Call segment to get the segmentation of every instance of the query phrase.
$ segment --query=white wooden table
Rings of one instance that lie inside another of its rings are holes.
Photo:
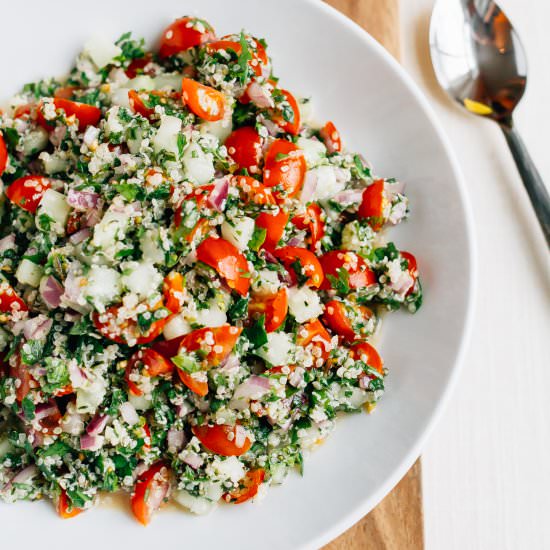
[[[479,270],[475,319],[472,337],[460,380],[450,404],[431,437],[423,455],[423,466],[426,549],[431,550],[520,549],[533,550],[550,549],[550,257],[518,175],[499,130],[494,124],[465,114],[451,104],[438,88],[431,68],[428,47],[428,26],[433,0],[402,0],[401,5],[404,66],[428,96],[453,144],[465,176],[475,219]],[[500,0],[500,4],[518,30],[528,53],[529,73],[527,92],[517,112],[516,123],[546,183],[550,184],[550,2],[546,0]]]

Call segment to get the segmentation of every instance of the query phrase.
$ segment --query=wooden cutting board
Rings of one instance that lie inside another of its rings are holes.
[[[381,503],[359,522],[331,543],[324,547],[324,550],[420,550],[424,549],[421,479],[420,459],[387,497]],[[399,0],[327,0],[328,3],[348,16],[364,28],[399,60],[400,53],[399,24]]]

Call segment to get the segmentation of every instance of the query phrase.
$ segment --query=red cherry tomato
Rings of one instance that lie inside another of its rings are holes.
[[[377,231],[384,225],[385,221],[384,216],[384,212],[387,202],[385,195],[385,181],[381,179],[375,181],[363,191],[362,197],[362,201],[359,207],[358,216],[363,219],[367,219],[372,228]]]
[[[24,104],[26,105],[21,105],[17,107],[14,111],[13,119],[24,118],[30,118],[33,109],[33,105],[29,104]]]
[[[286,289],[282,288],[276,293],[271,295],[254,297],[249,304],[249,315],[256,316],[265,315],[265,329],[268,333],[277,330],[283,323],[288,312],[288,299]]]
[[[152,54],[146,54],[142,57],[133,59],[128,66],[125,71],[126,76],[131,79],[135,78],[139,74],[144,73],[144,69],[148,64],[152,62]]]
[[[286,100],[289,104],[293,113],[291,121],[286,120],[280,112],[276,112],[272,115],[272,119],[283,131],[296,136],[299,132],[301,124],[301,117],[298,103],[294,96],[288,90],[281,89],[280,92],[284,95]]]
[[[8,153],[6,144],[4,139],[2,133],[0,133],[0,178],[4,172],[7,165],[8,157]]]
[[[384,374],[383,362],[378,352],[372,345],[367,342],[359,342],[353,344],[350,348],[350,357],[355,360],[361,360],[381,374]]]
[[[165,277],[163,287],[164,303],[166,308],[173,313],[178,313],[183,305],[184,287],[184,279],[182,274],[174,271],[172,271]]]
[[[324,278],[323,269],[319,261],[313,253],[303,248],[291,246],[287,246],[274,250],[273,254],[280,260],[287,269],[295,282],[300,282],[300,276],[305,278],[304,284],[314,288],[318,288],[322,285]],[[297,266],[301,273],[296,273]]]
[[[414,255],[410,253],[405,251],[401,251],[400,254],[403,258],[407,260],[408,264],[408,269],[409,273],[413,280],[413,283],[410,288],[405,295],[411,294],[414,290],[416,281],[418,278],[418,272],[417,261]]]
[[[18,403],[21,403],[30,391],[30,384],[32,379],[27,366],[23,364],[18,353],[14,365],[10,365],[9,372],[11,377],[19,381],[19,383],[16,388],[16,398]]]
[[[274,192],[277,199],[291,198],[295,197],[301,190],[307,168],[303,153],[294,143],[279,138],[272,143],[267,152],[265,160],[264,173],[264,184],[269,187],[278,187]]]
[[[54,97],[57,98],[65,99],[69,100],[73,97],[74,93],[78,88],[74,86],[65,86],[57,89],[54,93]]]
[[[84,510],[74,506],[70,503],[65,490],[62,489],[59,496],[57,504],[57,510],[58,514],[61,518],[66,519],[72,518],[80,514]]]
[[[200,350],[203,352],[205,362],[207,367],[214,367],[223,362],[232,351],[243,329],[226,324],[219,327],[207,327],[195,330],[183,337],[180,342],[178,350],[178,354],[182,355]]]
[[[136,320],[132,319],[118,319],[120,306],[109,306],[104,313],[94,312],[92,318],[96,330],[103,336],[108,339],[118,343],[127,343],[131,342],[131,345],[137,345],[149,343],[158,337],[161,333],[167,320],[166,318],[159,319],[153,322],[145,333],[141,331]]]
[[[35,213],[46,190],[50,188],[51,184],[49,179],[42,176],[34,175],[18,178],[6,188],[5,192],[10,201],[20,207],[32,213]]]
[[[19,297],[9,283],[5,282],[0,282],[0,312],[11,315],[23,312],[28,311],[28,307],[24,301]]]
[[[206,381],[196,379],[188,373],[178,368],[178,374],[181,380],[184,384],[189,389],[196,394],[202,397],[206,396],[208,393],[208,382]]]
[[[70,214],[67,220],[66,231],[67,235],[71,235],[75,233],[81,229],[83,213],[73,210]]]
[[[40,432],[44,434],[51,435],[55,434],[55,429],[59,427],[60,419],[61,421],[62,416],[55,400],[53,399],[49,401],[48,406],[52,408],[52,412],[38,421],[40,428]]]
[[[263,212],[259,214],[255,221],[256,226],[266,230],[266,236],[262,248],[271,251],[276,248],[282,237],[289,218],[289,214],[280,208],[278,213]]]
[[[155,113],[155,108],[147,107],[144,102],[141,98],[139,93],[135,90],[128,90],[128,96],[129,104],[131,109],[134,113],[139,114],[145,118],[150,119]]]
[[[247,37],[253,41],[254,45],[248,45],[249,53],[251,54],[251,58],[248,62],[249,67],[252,69],[256,76],[260,76],[263,71],[262,67],[268,65],[268,58],[265,50],[259,41],[252,37]],[[224,37],[220,40],[207,44],[206,48],[208,53],[212,55],[213,54],[220,51],[233,51],[236,56],[240,56],[242,52],[242,47],[240,41],[240,36],[231,35]]]
[[[200,441],[204,447],[214,453],[224,456],[239,456],[247,452],[251,446],[251,442],[242,426],[238,425],[233,426],[216,424],[212,426],[207,425],[195,426],[192,429],[193,433]]]
[[[329,153],[339,152],[342,150],[342,146],[340,134],[333,123],[329,121],[325,125],[320,131],[320,135]]]
[[[244,255],[232,244],[222,238],[208,237],[200,243],[197,249],[197,259],[215,269],[218,273],[227,283],[229,287],[237,292],[242,296],[247,295],[250,285],[250,276],[248,263]]]
[[[325,280],[321,289],[326,290],[334,287],[332,278],[337,280],[342,277],[343,273],[347,274],[347,281],[350,289],[357,289],[369,286],[377,283],[376,276],[363,259],[354,252],[343,250],[334,250],[323,255],[320,260],[325,276]]]
[[[244,477],[239,483],[239,488],[229,493],[223,494],[223,498],[227,503],[239,504],[253,498],[257,495],[260,486],[263,482],[265,478],[265,470],[261,468],[257,468],[259,469],[249,470]]]
[[[325,234],[325,230],[323,218],[324,218],[323,212],[320,206],[316,203],[312,203],[307,206],[305,213],[293,217],[292,222],[298,229],[307,230],[311,237],[310,248],[314,253],[317,249],[317,245]]]
[[[195,201],[199,211],[206,207],[206,203],[215,185],[210,184],[197,187],[190,193],[184,197],[175,209],[174,220],[176,228],[180,227],[182,220],[182,210],[183,204],[191,200]]]
[[[245,169],[252,174],[259,173],[259,166],[262,154],[262,139],[256,130],[250,126],[244,126],[232,132],[227,138],[225,142],[229,157],[237,164],[239,170]]]
[[[203,44],[215,38],[215,32],[211,25],[204,20],[192,17],[184,17],[174,21],[171,25],[167,27],[162,36],[159,51],[159,56],[163,58],[171,56]]]
[[[276,203],[275,199],[273,196],[271,189],[265,186],[260,182],[252,177],[242,175],[244,176],[233,176],[231,182],[234,185],[238,188],[242,200],[247,203],[251,202],[258,205],[275,205]]]
[[[96,126],[100,120],[102,115],[101,110],[97,107],[83,103],[73,101],[59,97],[55,97],[53,101],[56,110],[63,110],[67,118],[74,116],[78,120],[79,126],[79,131],[83,131],[86,127],[91,125]],[[44,117],[42,110],[42,104],[39,104],[37,112],[37,121],[45,130],[52,130],[55,124]]]
[[[131,375],[137,367],[141,374],[152,377],[155,377],[172,373],[175,367],[173,363],[153,348],[145,348],[134,353],[128,362],[125,371],[125,377],[130,393],[137,396],[143,395],[143,393],[135,383],[131,379]]]
[[[225,114],[226,102],[224,95],[220,92],[212,87],[206,86],[194,80],[187,78],[183,78],[182,83],[182,100],[184,105],[192,112],[200,118],[207,121],[217,121],[223,119]]]
[[[169,470],[167,466],[162,462],[158,462],[154,464],[145,472],[138,477],[131,499],[131,504],[133,515],[141,524],[146,525],[150,522],[153,513],[160,507],[167,496],[170,487]]]
[[[326,305],[323,319],[329,328],[348,342],[352,342],[358,338],[368,336],[368,332],[364,328],[366,324],[374,314],[368,307],[361,305],[357,305],[353,306],[353,311],[350,311],[350,307],[338,300],[331,300]],[[357,328],[353,328],[355,323]]]
[[[317,319],[316,319],[303,325],[298,329],[297,336],[297,344],[303,347],[306,347],[311,344],[320,351],[312,353],[314,356],[321,358],[322,364],[315,364],[316,367],[322,366],[327,360],[333,347],[332,341],[330,336],[323,324]]]

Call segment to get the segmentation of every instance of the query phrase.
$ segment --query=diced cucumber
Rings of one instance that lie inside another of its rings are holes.
[[[166,340],[170,340],[189,333],[192,331],[192,327],[185,319],[182,315],[175,315],[167,322],[163,330],[163,334]]]
[[[327,151],[325,146],[320,140],[308,138],[299,137],[297,141],[298,147],[303,151],[308,169],[319,165],[326,157]]]
[[[47,146],[48,142],[48,133],[44,129],[39,127],[31,131],[27,134],[22,137],[21,143],[23,154],[27,156],[42,151]]]
[[[163,89],[168,89],[173,90],[178,92],[181,91],[182,85],[182,77],[180,73],[166,73],[158,75],[154,79],[154,89],[160,90]]]
[[[43,271],[42,267],[27,259],[23,259],[20,263],[15,274],[16,278],[21,284],[25,284],[36,288],[39,286]]]
[[[205,153],[199,145],[195,143],[191,143],[186,148],[182,159],[185,167],[186,176],[193,182],[199,185],[205,184],[209,182],[213,179],[215,171],[213,163],[213,155],[210,153]]]
[[[93,303],[96,308],[100,311],[104,310],[106,304],[110,303],[120,295],[121,287],[120,275],[116,270],[103,266],[93,265],[90,270],[87,277],[87,284],[83,291],[86,298]]]
[[[304,286],[300,288],[294,287],[288,289],[288,305],[289,311],[295,318],[298,323],[302,323],[318,317],[323,313],[323,308],[320,301],[318,293],[308,287]]]
[[[173,493],[173,497],[178,503],[186,508],[194,514],[201,515],[209,513],[216,507],[216,503],[202,497],[197,497],[184,490],[178,490]]]
[[[100,69],[113,62],[115,57],[119,56],[122,52],[121,48],[105,37],[103,36],[97,36],[89,40],[84,46],[84,50],[98,69]]]
[[[182,127],[182,120],[173,116],[166,115],[161,117],[161,124],[156,134],[153,139],[153,148],[156,153],[163,151],[174,154],[176,158],[179,157],[178,136],[180,134]]]
[[[272,332],[267,335],[268,340],[266,344],[257,350],[257,354],[272,365],[280,366],[289,364],[293,345],[289,334],[282,332]]]
[[[136,294],[140,300],[148,297],[156,291],[162,282],[163,278],[151,262],[128,262],[123,265],[122,283],[127,290]]]
[[[47,189],[43,196],[37,211],[37,216],[44,214],[56,222],[52,228],[59,234],[63,234],[65,231],[65,227],[70,211],[70,207],[67,203],[65,195],[52,189]]]
[[[224,221],[221,228],[222,236],[235,246],[241,250],[245,250],[248,248],[248,244],[254,232],[255,227],[255,223],[253,219],[248,217],[235,218],[231,223]]]

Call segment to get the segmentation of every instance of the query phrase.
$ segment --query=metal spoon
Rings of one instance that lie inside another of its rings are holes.
[[[527,79],[527,68],[525,52],[518,36],[508,19],[496,3],[490,0],[437,0],[432,14],[430,28],[430,45],[432,61],[438,81],[451,97],[470,112],[493,120],[498,123],[504,134],[547,241],[550,248],[550,198],[546,187],[513,123],[512,114],[524,93]]]

